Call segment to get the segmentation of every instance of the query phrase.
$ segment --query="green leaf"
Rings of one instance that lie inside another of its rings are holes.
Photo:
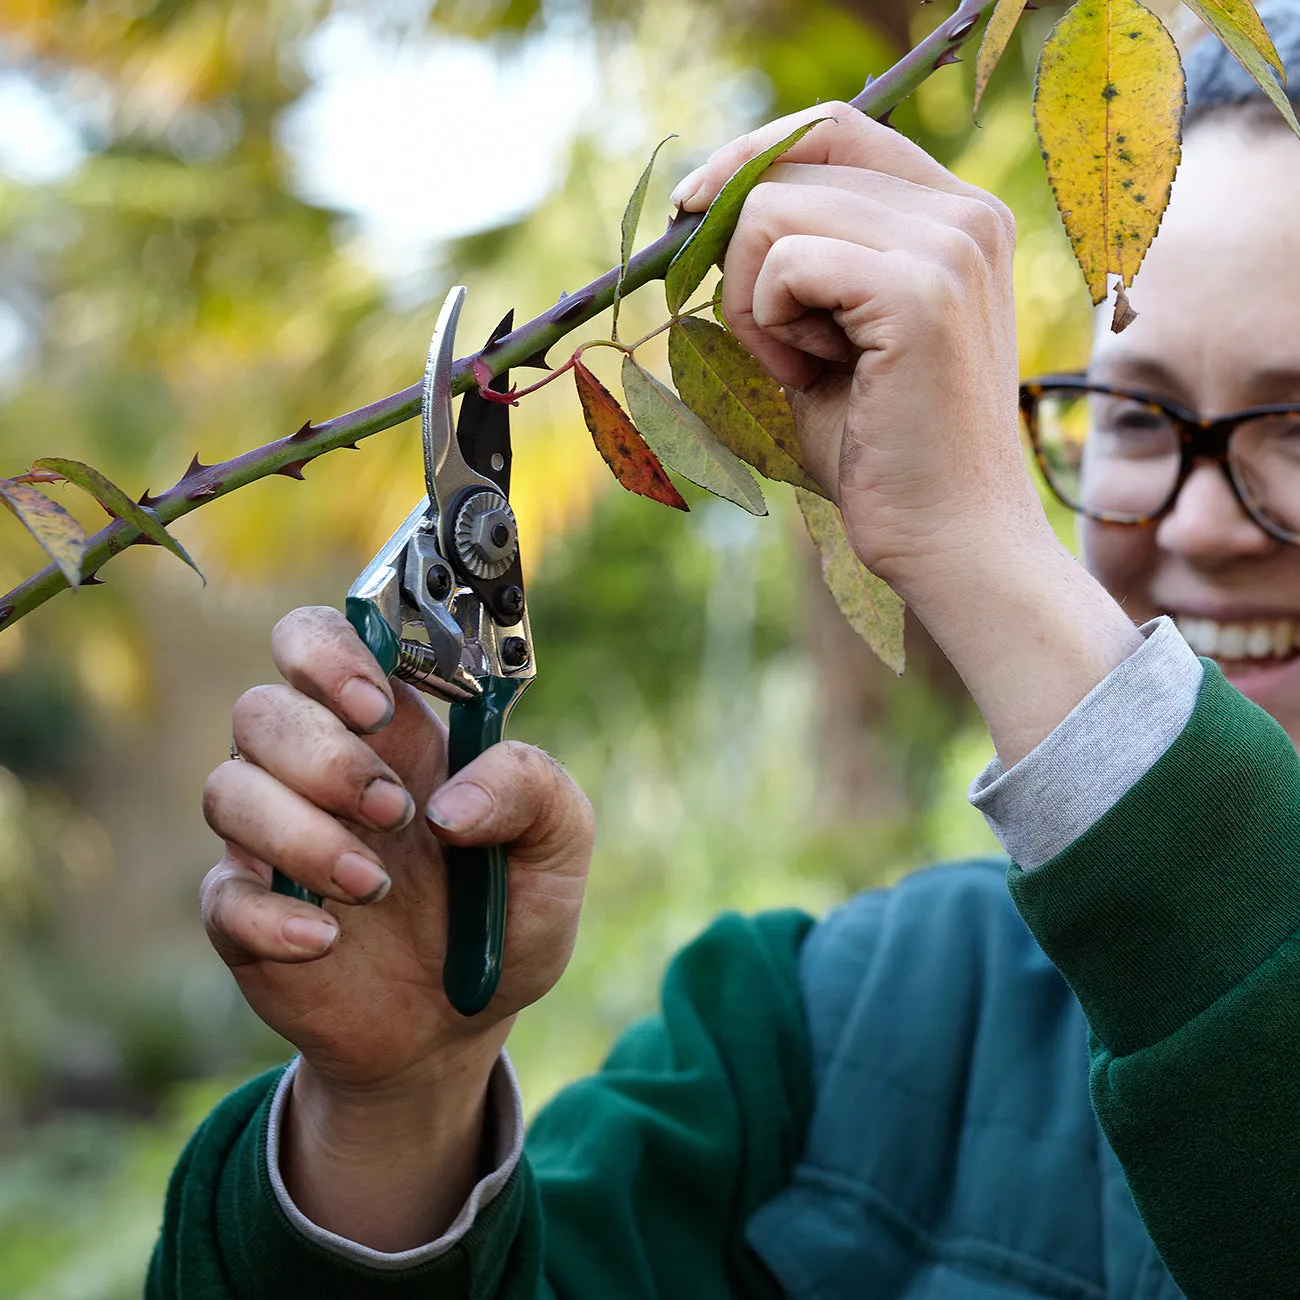
[[[1226,47],[1279,109],[1293,131],[1300,135],[1300,129],[1290,101],[1273,70],[1285,81],[1285,69],[1268,32],[1250,0],[1185,0],[1188,6]]]
[[[88,543],[86,533],[77,520],[55,502],[28,484],[0,478],[0,499],[28,529],[64,575],[70,587],[75,590],[81,584],[81,569]]]
[[[665,466],[703,488],[740,506],[756,515],[765,515],[767,511],[760,488],[744,464],[713,435],[705,424],[682,401],[674,392],[645,370],[630,355],[625,355],[622,368],[624,390],[630,415],[650,448]]]
[[[688,510],[688,506],[641,435],[615,398],[583,363],[579,361],[574,364],[575,379],[586,422],[598,450],[621,485],[628,490],[683,511]]]
[[[982,37],[976,61],[972,115],[976,116],[981,99],[992,73],[1004,54],[1015,27],[1025,8],[1025,0],[997,0]]]
[[[771,165],[814,127],[829,118],[820,118],[802,125],[783,139],[744,164],[730,177],[707,210],[703,220],[672,261],[664,279],[669,311],[676,314],[703,280],[712,266],[722,258],[738,221],[745,199]]]
[[[1180,60],[1172,38],[1157,18],[1136,0],[1079,0],[1053,27],[1040,56],[1034,100],[1034,115],[1048,176],[1076,256],[1095,304],[1105,300],[1110,274],[1129,287],[1160,224],[1180,156],[1180,130],[1185,87]]]
[[[801,490],[796,490],[796,497],[813,541],[820,553],[823,577],[842,613],[875,654],[894,672],[901,675],[905,665],[904,638],[904,603],[888,585],[865,567],[850,548],[838,509],[830,502]]]
[[[623,283],[633,250],[635,239],[653,168],[659,152],[665,144],[677,136],[668,135],[656,145],[626,205],[621,224],[621,240],[620,265],[616,283],[612,322],[612,336],[617,339],[618,320],[623,291]]]
[[[769,479],[787,482],[821,495],[821,490],[799,461],[800,450],[791,409],[782,389],[728,331],[708,321],[686,318],[675,322],[669,332],[669,362],[681,400],[697,415],[724,446]]]
[[[79,461],[56,457],[47,457],[36,461],[35,465],[58,473],[91,495],[108,512],[134,527],[154,542],[170,551],[195,571],[205,583],[203,574],[179,542],[168,533],[155,514],[132,500],[126,493],[97,470]]]

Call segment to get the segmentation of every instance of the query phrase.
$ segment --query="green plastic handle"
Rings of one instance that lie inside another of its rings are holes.
[[[345,605],[346,617],[376,660],[386,676],[390,676],[397,665],[400,649],[399,639],[391,627],[371,602],[364,599],[348,596]],[[272,887],[274,892],[320,906],[322,898],[276,870],[273,874]]]
[[[443,846],[447,873],[448,933],[443,975],[445,991],[452,1006],[463,1016],[472,1016],[486,1008],[496,990],[503,964],[507,907],[507,851],[505,846],[479,847]],[[531,679],[512,679],[490,676],[479,679],[484,689],[481,697],[451,704],[447,775],[453,776],[486,749],[503,739],[508,715]]]

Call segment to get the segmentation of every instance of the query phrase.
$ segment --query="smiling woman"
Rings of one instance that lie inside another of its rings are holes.
[[[1300,545],[1300,274],[1300,144],[1273,111],[1263,115],[1227,62],[1203,57],[1188,68],[1193,112],[1172,202],[1130,295],[1139,317],[1123,334],[1114,335],[1099,321],[1089,377],[1097,382],[1143,392],[1211,420],[1260,406],[1295,404],[1295,413],[1241,421],[1228,437],[1224,461],[1205,455],[1192,459],[1178,495],[1158,519],[1135,527],[1082,518],[1081,531],[1086,562],[1136,620],[1171,613],[1194,650],[1217,660],[1232,683],[1281,722],[1294,742],[1300,742]],[[1293,61],[1300,55],[1300,19],[1289,9],[1270,16],[1279,50]],[[1242,496],[1274,528],[1269,532],[1243,508]]]

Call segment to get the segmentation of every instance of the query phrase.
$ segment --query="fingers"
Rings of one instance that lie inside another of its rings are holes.
[[[485,751],[436,791],[426,810],[433,833],[448,842],[469,845],[511,844],[511,862],[546,869],[561,868],[570,864],[585,866],[594,840],[594,819],[590,803],[557,762],[541,750],[517,741],[506,741]]]
[[[338,936],[338,925],[329,914],[304,902],[276,894],[269,889],[269,868],[244,855],[238,848],[229,845],[222,861],[207,874],[199,891],[204,927],[217,953],[232,967],[262,960],[291,963],[315,960],[330,951]]]
[[[777,120],[740,137],[715,152],[702,167],[685,178],[673,195],[673,201],[692,212],[706,208],[732,174],[743,164],[777,143],[803,123],[826,117],[781,157],[783,162],[822,164],[863,168],[885,173],[929,188],[966,196],[982,193],[954,176],[916,145],[897,132],[873,120],[845,102],[832,102],[813,106]]]
[[[236,703],[232,720],[233,735],[240,755],[274,775],[277,780],[332,814],[377,830],[394,830],[406,825],[414,814],[414,803],[397,775],[366,742],[353,734],[332,712],[288,687],[269,685],[251,688]]]
[[[393,696],[389,683],[359,637],[341,613],[327,606],[296,609],[279,621],[272,634],[272,654],[278,670],[295,689],[324,704],[353,729],[369,734],[385,727],[393,715]]]
[[[386,894],[390,881],[376,854],[333,816],[252,762],[231,761],[218,767],[205,782],[203,804],[205,817],[214,832],[252,858],[278,869],[313,892],[346,903],[371,903]]]

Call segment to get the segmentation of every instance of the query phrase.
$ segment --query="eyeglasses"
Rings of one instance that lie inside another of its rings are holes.
[[[1134,525],[1153,523],[1168,514],[1198,461],[1210,460],[1221,468],[1244,512],[1270,536],[1289,545],[1300,545],[1300,405],[1262,405],[1210,420],[1179,406],[1138,391],[1090,383],[1081,376],[1052,375],[1021,384],[1020,404],[1037,462],[1053,494],[1071,510],[1100,521]]]

